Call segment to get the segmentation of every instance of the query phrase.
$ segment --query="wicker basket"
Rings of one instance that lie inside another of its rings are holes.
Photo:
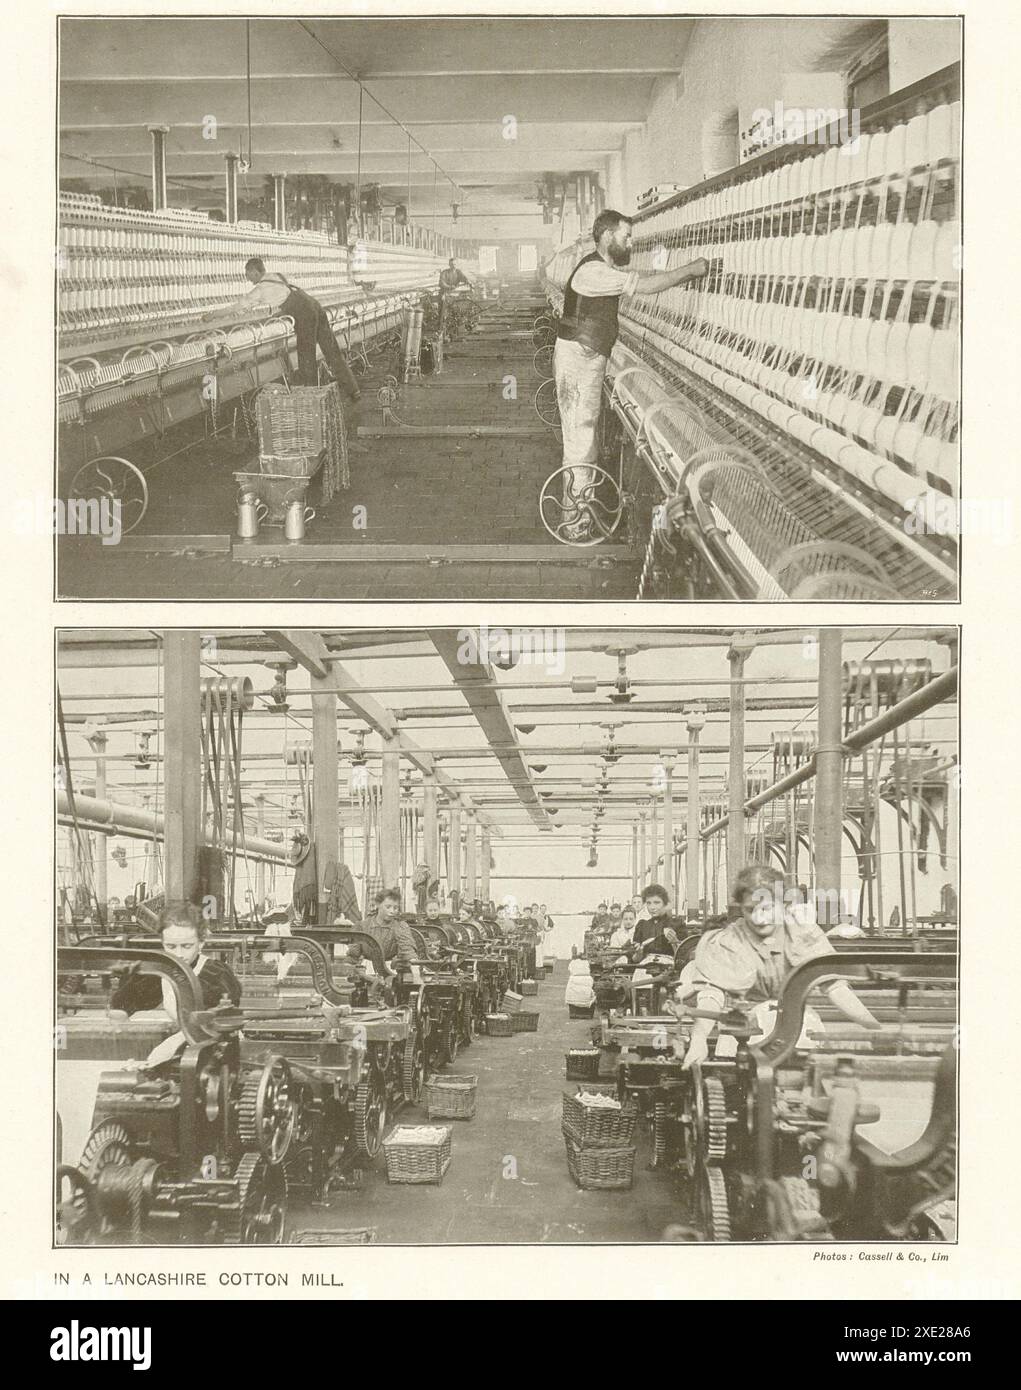
[[[383,1142],[388,1182],[405,1184],[428,1183],[440,1184],[449,1165],[451,1157],[451,1129],[447,1126],[440,1127],[418,1126],[398,1126]]]
[[[637,1117],[637,1108],[630,1100],[618,1108],[587,1106],[574,1096],[564,1092],[563,1099],[563,1131],[584,1148],[599,1147],[613,1148],[631,1144]]]
[[[487,1035],[493,1037],[508,1037],[513,1036],[514,1032],[512,1017],[495,1014],[487,1014],[485,1018],[486,1030]]]
[[[514,1012],[519,1008],[523,998],[522,994],[507,989],[502,997],[501,1006],[504,1011],[510,1013]]]
[[[529,1032],[537,1032],[539,1017],[538,1012],[520,1010],[511,1017],[514,1033]]]
[[[520,989],[522,996],[536,996],[538,993],[538,984],[536,980],[532,979],[525,979],[520,982]]]
[[[338,395],[335,383],[320,387],[268,385],[255,396],[256,414],[261,453],[271,455],[320,454],[326,445],[325,416],[328,403]]]
[[[566,1068],[565,1069],[566,1079],[577,1081],[597,1081],[601,1054],[598,1048],[591,1049],[571,1049],[565,1055]]]
[[[476,1095],[478,1076],[473,1074],[430,1075],[425,1088],[428,1118],[472,1119],[476,1111]]]
[[[626,1190],[632,1188],[636,1150],[632,1145],[611,1148],[583,1148],[570,1137],[565,1135],[568,1170],[572,1178],[579,1187],[586,1190]]]

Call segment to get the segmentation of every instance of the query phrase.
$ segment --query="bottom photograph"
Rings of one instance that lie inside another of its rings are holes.
[[[55,641],[54,1245],[61,1246],[616,1244],[743,1242],[954,1242],[957,1238],[959,887],[958,629],[954,627],[480,627],[431,629],[60,629]]]

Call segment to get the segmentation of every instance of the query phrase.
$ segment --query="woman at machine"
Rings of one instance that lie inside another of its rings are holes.
[[[199,982],[204,1010],[225,1002],[237,1005],[241,998],[241,985],[227,966],[205,955],[202,949],[208,926],[193,904],[184,903],[166,907],[159,918],[163,953],[191,968]],[[174,1024],[180,1023],[176,996],[168,980],[138,973],[137,965],[129,970],[111,997],[109,1015],[116,1018],[148,1013],[167,1017]],[[178,1029],[156,1047],[147,1060],[150,1065],[156,1065],[176,1055],[186,1042],[184,1033]]]
[[[820,927],[808,918],[803,906],[786,903],[782,883],[778,884],[775,870],[765,865],[750,865],[740,871],[733,886],[733,899],[738,915],[725,926],[704,934],[696,948],[689,979],[677,992],[688,1000],[694,994],[697,1009],[721,1011],[727,1007],[727,995],[738,995],[750,1002],[775,1006],[783,980],[790,971],[803,962],[837,954]],[[846,1018],[872,1031],[882,1026],[855,995],[846,979],[822,979],[817,984]],[[685,1070],[708,1058],[708,1037],[716,1025],[713,1019],[695,1017],[684,1061]]]

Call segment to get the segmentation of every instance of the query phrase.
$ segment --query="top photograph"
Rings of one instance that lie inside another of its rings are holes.
[[[960,386],[963,23],[955,18],[820,16],[789,17],[65,18],[57,22],[55,594],[66,600],[680,601],[957,602],[961,567]]]

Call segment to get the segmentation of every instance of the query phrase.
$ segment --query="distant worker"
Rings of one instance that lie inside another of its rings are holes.
[[[592,466],[598,462],[597,432],[606,364],[618,336],[618,306],[621,295],[654,295],[707,275],[711,266],[702,258],[671,270],[650,273],[626,270],[631,258],[631,219],[618,211],[607,209],[597,215],[591,230],[596,249],[581,260],[567,280],[553,360],[563,442],[563,467],[573,470],[564,476],[564,538],[581,541],[591,535],[591,518],[583,509],[584,491],[596,481]]]
[[[452,257],[448,262],[447,268],[441,271],[439,278],[439,288],[441,300],[444,296],[462,285],[471,287],[471,282],[456,265],[455,261]]]
[[[223,309],[218,309],[203,316],[208,319],[248,312],[268,311],[274,315],[291,317],[294,321],[298,364],[294,385],[314,386],[318,383],[317,347],[321,350],[327,366],[337,384],[345,403],[344,413],[348,428],[348,448],[351,452],[368,453],[367,447],[353,440],[357,428],[358,406],[361,396],[359,385],[335,337],[325,308],[307,292],[292,284],[279,272],[267,271],[261,257],[251,257],[245,263],[245,276],[254,288]]]

